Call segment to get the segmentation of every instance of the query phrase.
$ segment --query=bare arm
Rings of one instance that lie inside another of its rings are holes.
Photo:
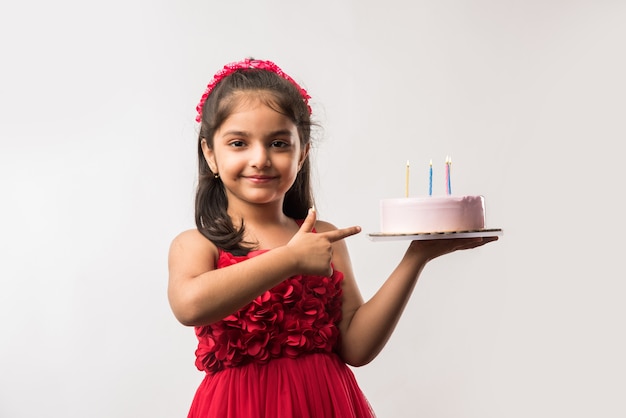
[[[204,325],[217,321],[236,311],[264,292],[287,278],[297,274],[329,275],[332,256],[333,242],[359,232],[361,228],[355,227],[337,229],[323,233],[311,233],[316,221],[315,213],[311,212],[302,225],[300,229],[287,244],[228,267],[216,269],[218,251],[216,247],[196,230],[186,231],[175,238],[171,245],[168,259],[169,269],[168,298],[174,314],[181,323],[191,326]]]
[[[231,313],[244,306],[267,289],[278,283],[290,275],[296,268],[295,260],[282,248],[225,268],[216,269],[218,249],[195,229],[183,233],[174,239],[171,245],[168,262],[169,270],[168,296],[172,310],[181,323],[192,326],[209,324],[223,318]]]
[[[379,354],[389,339],[410,297],[422,270],[429,261],[439,256],[463,249],[475,248],[497,239],[498,238],[448,239],[431,241],[413,241],[398,265],[372,298],[364,304],[356,284],[344,242],[335,243],[335,254],[337,269],[344,272],[344,286],[343,317],[340,326],[342,337],[341,355],[346,363],[356,366],[367,364]]]

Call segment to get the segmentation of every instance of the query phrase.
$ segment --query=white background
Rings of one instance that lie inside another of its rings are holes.
[[[452,189],[454,194],[483,194],[487,202],[487,226],[504,228],[502,240],[482,248],[439,258],[427,266],[396,332],[381,355],[370,365],[353,370],[379,417],[622,417],[626,415],[624,240],[623,145],[626,132],[626,3],[620,0],[330,1],[221,1],[110,0],[106,2],[8,0],[0,8],[0,417],[184,417],[202,375],[194,366],[195,334],[175,321],[166,300],[168,244],[177,233],[193,226],[193,199],[196,170],[195,106],[212,74],[226,63],[248,56],[273,60],[312,94],[315,119],[324,127],[317,132],[314,156],[317,205],[321,217],[339,226],[361,225],[365,232],[347,240],[361,289],[366,298],[372,295],[395,266],[407,242],[370,242],[366,233],[378,231],[378,200],[403,196],[405,162],[411,160],[411,195],[426,195],[428,161],[433,158],[436,194],[443,193],[443,161],[452,156]]]

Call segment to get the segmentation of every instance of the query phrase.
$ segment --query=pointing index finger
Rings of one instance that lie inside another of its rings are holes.
[[[331,242],[335,242],[356,234],[361,233],[361,227],[357,226],[354,226],[335,230],[326,232],[324,234]]]

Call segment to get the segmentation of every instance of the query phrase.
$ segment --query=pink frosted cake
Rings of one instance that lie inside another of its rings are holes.
[[[403,234],[437,232],[468,231],[479,230],[485,228],[485,213],[483,196],[457,196],[447,195],[445,196],[430,196],[422,197],[385,199],[380,201],[380,225],[382,234]]]

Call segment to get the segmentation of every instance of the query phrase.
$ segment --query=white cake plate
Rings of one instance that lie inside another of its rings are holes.
[[[434,240],[441,239],[462,238],[489,237],[500,236],[503,234],[503,230],[499,228],[494,229],[485,229],[461,231],[436,232],[416,233],[373,233],[367,234],[372,241],[387,241],[410,240]]]

